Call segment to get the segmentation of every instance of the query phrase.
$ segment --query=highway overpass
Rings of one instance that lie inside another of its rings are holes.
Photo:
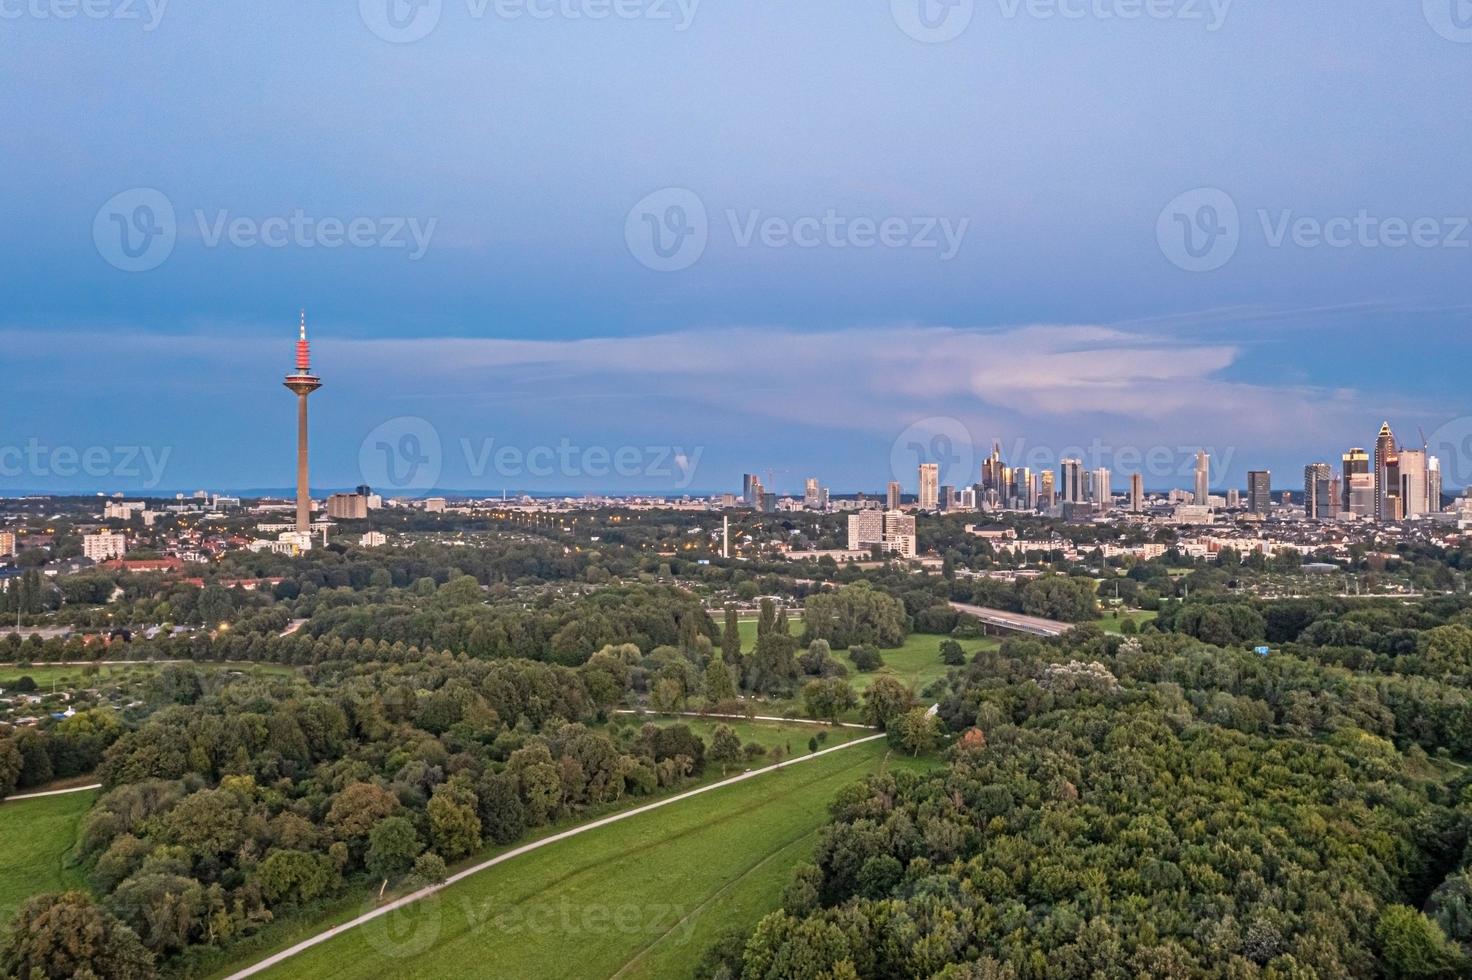
[[[1073,628],[1072,624],[1001,610],[956,602],[950,602],[951,607],[960,613],[974,617],[989,627],[1043,637],[1059,637]]]

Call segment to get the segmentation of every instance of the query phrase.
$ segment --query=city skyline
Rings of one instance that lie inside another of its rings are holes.
[[[871,464],[917,419],[955,417],[972,429],[975,453],[1018,434],[1061,451],[1075,441],[1251,450],[1231,475],[1259,466],[1290,474],[1340,445],[1367,445],[1364,419],[1391,418],[1406,433],[1472,416],[1461,366],[1472,353],[1472,281],[1465,275],[1469,137],[1449,93],[1466,74],[1466,54],[1414,5],[1382,17],[1322,0],[1289,5],[1230,5],[1221,21],[1045,19],[983,6],[959,36],[938,44],[909,35],[884,3],[862,11],[823,0],[789,7],[701,5],[690,20],[481,20],[448,8],[436,30],[409,44],[383,38],[352,6],[245,11],[170,4],[157,24],[28,18],[12,22],[2,76],[15,91],[44,80],[47,106],[16,99],[5,111],[11,228],[0,248],[9,279],[0,345],[13,365],[0,446],[173,447],[162,488],[291,486],[290,456],[274,438],[289,407],[265,390],[283,318],[305,304],[337,391],[312,405],[322,486],[358,484],[358,447],[378,426],[397,418],[425,418],[443,437],[448,488],[547,491],[670,489],[670,481],[478,479],[458,443],[497,444],[706,447],[696,484],[714,491],[751,465],[798,472],[816,459],[836,487],[883,487]],[[1161,234],[1211,201],[1232,207],[1235,250],[1219,268],[1198,271]],[[636,235],[677,212],[691,219],[692,265],[667,269]],[[909,232],[895,248],[829,236],[829,212],[850,237],[858,221],[898,220]],[[111,482],[0,472],[0,491],[105,489]],[[641,75],[654,65],[680,96],[651,100]],[[1343,84],[1363,64],[1396,66],[1374,87]],[[1443,233],[1397,245],[1396,229],[1427,220]],[[770,60],[789,66],[785,78],[750,79],[748,66]],[[548,62],[579,64],[574,77],[543,78]],[[383,138],[403,127],[418,134],[413,148]],[[137,108],[150,107],[146,138],[138,138]]]

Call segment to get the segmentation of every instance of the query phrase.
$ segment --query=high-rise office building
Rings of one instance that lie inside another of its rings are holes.
[[[888,484],[887,493],[887,505],[886,509],[890,511],[898,511],[901,505],[903,493],[901,484],[896,481],[892,481]]]
[[[1001,458],[1001,448],[999,443],[994,442],[991,454],[982,462],[981,475],[981,483],[984,490],[996,490],[1000,496],[1007,493],[1006,468]]]
[[[821,509],[821,501],[822,493],[819,479],[810,477],[805,480],[804,507],[809,510]]]
[[[1130,488],[1130,511],[1136,513],[1142,513],[1145,508],[1145,494],[1142,474],[1137,472],[1131,475]]]
[[[1197,453],[1196,458],[1193,503],[1197,506],[1208,506],[1210,491],[1210,455],[1203,450]]]
[[[1012,504],[1015,508],[1023,510],[1035,510],[1036,502],[1033,486],[1033,476],[1029,467],[1018,467],[1012,470],[1012,477],[1010,484],[1012,488]]]
[[[1364,448],[1355,447],[1342,455],[1342,478],[1341,487],[1343,495],[1341,509],[1347,512],[1353,512],[1350,496],[1355,475],[1369,475],[1371,471],[1370,456]],[[1360,516],[1371,516],[1371,514],[1365,514]]]
[[[938,509],[939,497],[939,465],[935,463],[924,463],[919,466],[919,510],[933,512]]]
[[[743,479],[743,488],[742,499],[744,504],[753,507],[760,507],[762,487],[759,477],[755,474],[744,474]]]
[[[1406,518],[1422,516],[1428,513],[1430,507],[1429,503],[1427,471],[1428,467],[1426,450],[1422,449],[1409,449],[1401,448],[1398,453],[1399,493],[1402,503],[1402,516]]]
[[[1226,504],[1228,509],[1235,510],[1241,507],[1241,493],[1239,489],[1234,487],[1227,490],[1226,497]]]
[[[1361,518],[1370,518],[1374,517],[1376,502],[1375,498],[1376,486],[1374,475],[1368,472],[1353,474],[1350,478],[1350,489],[1348,494],[1347,507],[1348,512]]]
[[[1443,495],[1442,472],[1439,458],[1435,456],[1427,456],[1427,485],[1428,513],[1440,513],[1443,508]]]
[[[1113,501],[1112,488],[1112,474],[1108,468],[1101,467],[1092,471],[1091,477],[1092,489],[1092,499],[1097,509],[1101,511],[1110,509]]]
[[[1305,513],[1307,518],[1313,520],[1332,520],[1335,514],[1331,484],[1332,480],[1332,470],[1328,463],[1313,463],[1305,467],[1304,475]]]
[[[1060,461],[1060,498],[1063,503],[1083,503],[1086,499],[1082,461],[1076,458],[1066,458]]]
[[[1251,512],[1266,516],[1271,512],[1272,505],[1271,494],[1271,472],[1265,471],[1249,471],[1248,476],[1248,508]]]
[[[1376,440],[1373,460],[1376,485],[1376,498],[1375,517],[1382,520],[1391,519],[1388,515],[1390,508],[1388,501],[1392,495],[1398,496],[1399,490],[1398,473],[1393,475],[1389,471],[1395,460],[1395,439],[1388,421],[1383,423]]]
[[[1039,482],[1037,497],[1037,504],[1040,509],[1047,510],[1052,508],[1057,504],[1055,485],[1055,478],[1052,469],[1041,471],[1038,478]]]

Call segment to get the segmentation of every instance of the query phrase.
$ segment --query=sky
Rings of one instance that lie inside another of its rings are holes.
[[[1151,488],[1188,487],[1195,450],[1212,452],[1214,487],[1245,486],[1247,469],[1272,469],[1275,487],[1301,487],[1303,465],[1372,443],[1381,420],[1442,456],[1448,487],[1472,483],[1472,221],[1466,94],[1472,75],[1470,0],[862,0],[342,0],[199,5],[164,0],[0,0],[0,218],[0,493],[282,488],[294,480],[294,404],[281,384],[304,307],[324,388],[312,397],[313,487],[372,485],[387,492],[707,492],[739,489],[745,471],[788,493],[812,475],[837,492],[915,486],[918,461],[941,460],[944,482],[967,484],[995,441],[1009,462],[1040,469],[1070,455],[1112,470],[1117,491],[1139,470]]]

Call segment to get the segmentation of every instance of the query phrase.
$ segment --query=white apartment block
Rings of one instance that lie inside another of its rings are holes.
[[[100,562],[115,558],[122,558],[126,553],[126,536],[120,533],[100,532],[93,534],[83,535],[83,556],[96,562]]]

